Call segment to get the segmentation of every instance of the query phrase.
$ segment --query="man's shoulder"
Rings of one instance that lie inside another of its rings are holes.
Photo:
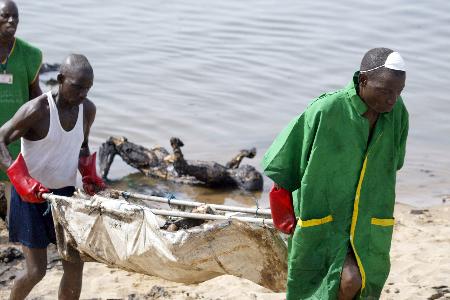
[[[25,105],[28,105],[30,108],[38,113],[43,113],[49,111],[49,108],[48,97],[46,93],[43,94],[27,102]]]
[[[392,115],[393,114],[395,119],[400,121],[403,122],[407,121],[409,118],[409,114],[402,97],[400,96],[397,101],[392,111]]]
[[[312,128],[324,115],[329,115],[333,116],[338,115],[342,108],[345,103],[346,94],[345,90],[342,89],[331,92],[324,93],[313,100],[309,104],[302,114],[298,115],[293,121],[297,119],[303,119],[307,122],[308,126]]]
[[[89,111],[94,111],[95,113],[96,108],[95,104],[89,99],[87,97],[83,102],[84,111],[88,112]]]
[[[42,55],[42,51],[40,49],[33,45],[27,42],[20,38],[17,38],[16,36],[16,45],[14,46],[18,47],[21,51],[23,51],[27,54],[33,54]]]
[[[395,106],[396,109],[402,111],[407,111],[407,109],[403,99],[400,95]]]
[[[408,115],[408,112],[404,102],[403,98],[400,96],[397,100],[396,104],[394,106],[392,112],[391,110],[392,115],[398,116],[398,115],[402,116],[404,115]]]
[[[90,100],[87,97],[83,102],[83,108],[84,116],[87,118],[91,121],[95,118],[96,112],[96,107],[94,103]]]
[[[339,108],[344,104],[344,99],[347,95],[345,90],[343,89],[332,92],[325,93],[314,99],[308,106],[306,110],[307,113],[310,114],[325,113],[334,111]]]
[[[48,116],[49,112],[49,106],[46,93],[39,96],[23,104],[19,110],[17,114],[19,118],[29,120],[33,122],[37,122]]]

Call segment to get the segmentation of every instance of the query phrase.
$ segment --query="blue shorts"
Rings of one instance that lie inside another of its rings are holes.
[[[45,248],[51,243],[56,244],[55,230],[51,211],[48,202],[36,204],[22,201],[20,197],[12,185],[11,194],[9,220],[9,238],[10,242],[17,242],[29,248]],[[56,195],[71,197],[76,189],[72,186],[64,187],[65,188],[50,190]]]

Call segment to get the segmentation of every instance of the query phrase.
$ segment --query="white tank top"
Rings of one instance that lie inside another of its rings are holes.
[[[48,188],[53,189],[57,189],[69,186],[75,186],[77,173],[80,149],[84,139],[83,120],[83,104],[79,104],[79,111],[77,121],[74,127],[71,131],[65,131],[61,125],[56,104],[50,92],[46,93],[49,104],[50,119],[48,133],[46,137],[40,140],[35,141],[31,141],[21,137],[21,151],[31,176]]]

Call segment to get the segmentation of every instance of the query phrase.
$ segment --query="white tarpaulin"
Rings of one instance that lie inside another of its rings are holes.
[[[267,227],[236,221],[211,221],[199,226],[173,232],[160,229],[164,219],[153,214],[148,207],[128,203],[124,200],[114,199],[84,199],[60,197],[52,200],[52,210],[57,236],[58,248],[62,257],[69,260],[74,247],[79,252],[84,260],[92,260],[127,270],[160,277],[177,282],[188,283],[202,282],[223,274],[229,274],[244,278],[276,291],[284,290],[287,272],[287,252],[286,245],[275,230]]]

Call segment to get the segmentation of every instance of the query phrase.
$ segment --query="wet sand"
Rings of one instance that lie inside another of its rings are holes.
[[[396,222],[391,253],[392,269],[381,298],[382,299],[450,299],[450,203],[427,208],[417,208],[402,204],[397,204],[395,214]],[[132,273],[108,267],[102,264],[94,263],[86,263],[84,272],[83,287],[81,299],[205,299],[209,300],[224,299],[284,299],[284,293],[274,293],[267,289],[247,280],[228,275],[221,276],[207,281],[201,284],[187,285],[172,282],[155,277]],[[41,283],[36,286],[30,295],[28,299],[56,299],[59,281],[62,274],[61,264],[53,246],[50,251],[47,275]],[[23,267],[23,259],[17,259],[8,263],[0,262],[0,299],[7,299],[13,278]],[[12,245],[7,243],[7,232],[2,222],[0,226],[0,251]]]

